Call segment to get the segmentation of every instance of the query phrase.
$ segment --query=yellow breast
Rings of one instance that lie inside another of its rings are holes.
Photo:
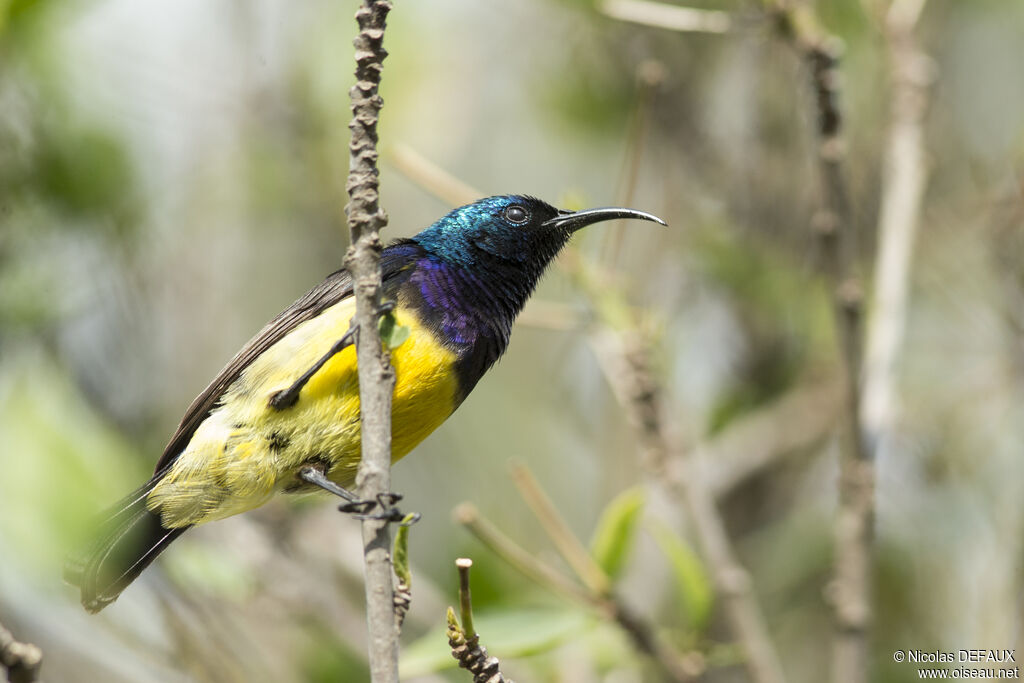
[[[328,465],[330,478],[346,488],[353,484],[360,456],[358,380],[355,347],[349,347],[332,357],[307,383],[294,406],[279,411],[269,406],[270,395],[285,389],[314,364],[347,332],[355,301],[349,297],[311,320],[299,325],[255,360],[226,391],[220,404],[201,425],[165,477],[149,495],[148,506],[161,514],[166,527],[192,525],[233,515],[265,503],[276,491],[293,482],[295,470],[313,460]],[[397,308],[395,313],[398,323],[410,328],[410,337],[391,354],[397,380],[392,409],[392,461],[399,460],[442,423],[455,409],[459,389],[455,369],[456,355],[438,342],[411,309]]]

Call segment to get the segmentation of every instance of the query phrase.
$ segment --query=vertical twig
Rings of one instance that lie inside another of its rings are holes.
[[[926,179],[923,145],[923,122],[927,105],[927,89],[931,65],[916,43],[914,30],[926,0],[894,0],[888,10],[884,26],[889,60],[891,109],[883,178],[874,286],[874,300],[868,330],[859,423],[867,454],[873,459],[885,454],[891,442],[899,408],[896,391],[896,368],[904,334],[912,255]],[[841,667],[864,669],[867,652],[866,636],[843,652],[841,633],[836,650],[837,683],[859,683],[867,678],[866,672],[856,675],[844,672]],[[870,519],[870,512],[864,512],[865,519]]]
[[[618,202],[620,206],[632,206],[637,187],[649,123],[657,92],[667,77],[667,69],[660,61],[649,59],[640,63],[636,70],[636,82],[637,92],[629,130],[626,140],[626,158],[623,165],[622,180]],[[606,232],[609,246],[606,261],[611,266],[616,265],[621,254],[625,231],[624,221],[615,221],[614,225]]]
[[[875,469],[873,457],[860,425],[863,318],[863,289],[854,264],[854,238],[842,165],[845,153],[841,132],[842,119],[837,100],[838,52],[822,45],[807,52],[819,111],[819,164],[823,185],[823,207],[814,220],[826,254],[826,273],[831,287],[839,341],[845,371],[848,441],[840,451],[838,508],[835,526],[835,573],[830,595],[835,613],[836,629],[833,651],[832,673],[835,683],[865,683],[868,679],[868,639],[871,617],[871,571],[873,542]]]
[[[869,446],[878,453],[889,441],[898,410],[895,372],[904,334],[912,255],[926,179],[922,126],[927,104],[926,88],[930,79],[930,63],[915,44],[914,29],[925,0],[895,0],[887,13],[885,30],[888,48],[891,95],[890,121],[882,183],[882,194],[878,230],[878,243],[871,312],[869,319],[864,372],[864,387],[860,419]]]
[[[473,622],[472,609],[472,603],[470,583],[470,569],[472,566],[472,560],[468,558],[458,558],[455,562],[459,575],[459,590],[461,623],[462,629],[467,639],[471,639],[477,636]]]
[[[502,675],[497,657],[489,656],[486,647],[480,645],[480,637],[473,626],[472,605],[470,586],[470,569],[473,561],[468,558],[459,558],[455,562],[459,575],[460,584],[459,589],[461,626],[452,608],[448,608],[447,616],[448,628],[447,633],[452,655],[458,662],[459,666],[473,674],[473,683],[514,683]]]
[[[390,490],[391,432],[391,403],[395,378],[389,355],[382,345],[377,325],[381,301],[380,241],[378,232],[386,223],[386,215],[379,205],[377,157],[377,122],[382,103],[378,91],[385,52],[382,46],[386,17],[392,6],[388,0],[366,0],[355,14],[360,30],[355,40],[356,82],[350,91],[352,113],[349,172],[346,187],[350,200],[347,210],[352,245],[346,255],[345,265],[353,277],[356,302],[357,352],[360,393],[362,457],[357,477],[358,492],[365,499],[374,499]],[[398,681],[398,632],[394,610],[390,532],[387,520],[365,519],[362,528],[363,534],[370,666],[372,681]]]
[[[839,102],[839,42],[824,32],[818,25],[810,9],[778,0],[772,3],[782,35],[790,42],[808,66],[817,119],[817,156],[823,203],[812,223],[821,242],[825,259],[824,269],[831,289],[847,392],[846,421],[849,439],[840,452],[838,511],[835,526],[835,573],[830,596],[835,616],[836,629],[832,657],[832,676],[835,683],[865,683],[868,679],[868,637],[871,619],[871,572],[873,541],[875,467],[872,446],[865,437],[860,421],[863,324],[863,290],[855,263],[855,236],[843,166],[846,154],[843,136],[843,117]]]
[[[34,644],[18,642],[13,635],[0,623],[0,664],[6,671],[6,676],[8,683],[33,683],[39,679],[39,672],[42,662],[42,651]]]

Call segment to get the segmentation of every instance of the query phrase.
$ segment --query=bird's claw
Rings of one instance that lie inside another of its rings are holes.
[[[341,512],[352,514],[355,519],[362,520],[379,520],[391,523],[397,523],[408,526],[416,522],[420,517],[419,513],[415,513],[408,518],[394,505],[404,497],[400,494],[387,492],[377,495],[375,499],[364,499],[342,504],[338,508]],[[376,508],[381,508],[376,512],[371,512]]]

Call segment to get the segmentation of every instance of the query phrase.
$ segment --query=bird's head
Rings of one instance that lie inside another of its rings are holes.
[[[557,209],[543,201],[529,196],[515,195],[502,195],[485,198],[453,210],[414,238],[423,247],[449,261],[465,266],[481,265],[487,263],[503,263],[513,266],[526,266],[528,270],[542,270],[564,245],[573,232],[588,225],[612,219],[631,218],[653,221],[665,225],[664,221],[648,213],[625,208],[600,208],[574,212]]]

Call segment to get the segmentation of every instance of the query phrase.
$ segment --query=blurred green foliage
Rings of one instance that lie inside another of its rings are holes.
[[[591,552],[598,565],[613,579],[617,578],[623,570],[629,558],[635,539],[635,534],[639,524],[645,500],[644,492],[639,489],[629,489],[612,499],[599,518],[590,543]]]
[[[353,651],[350,645],[339,639],[337,634],[321,626],[313,630],[317,637],[299,659],[302,669],[302,680],[312,683],[334,683],[341,680],[368,680],[370,674],[363,653]]]
[[[708,625],[714,600],[713,586],[701,560],[687,543],[663,524],[653,523],[649,529],[662,551],[670,561],[680,607],[679,612],[688,631],[698,634],[704,632]]]
[[[63,369],[41,354],[19,353],[17,368],[5,361],[0,386],[0,492],[4,513],[0,518],[0,538],[8,552],[4,555],[24,572],[52,574],[52,568],[60,566],[67,550],[83,542],[94,529],[94,512],[114,502],[146,477],[133,450],[120,433],[92,408],[87,398],[69,381]]]

